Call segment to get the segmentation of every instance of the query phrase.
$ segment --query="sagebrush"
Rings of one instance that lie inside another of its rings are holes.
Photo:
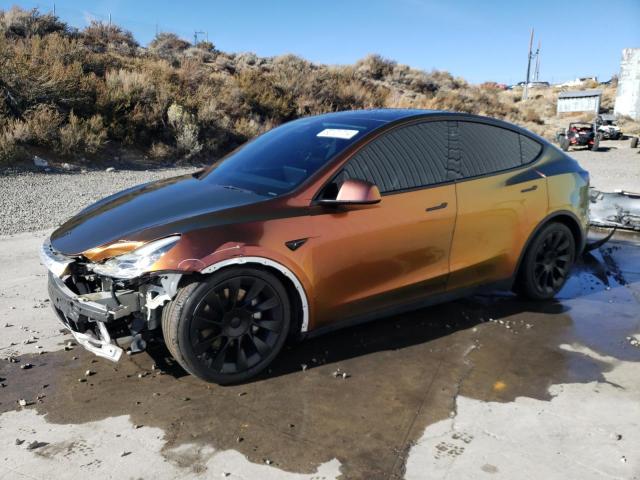
[[[79,161],[91,161],[103,149],[135,149],[148,158],[169,161],[187,158],[215,158],[250,138],[286,121],[307,115],[339,110],[386,107],[432,108],[477,113],[507,119],[546,134],[543,118],[556,108],[552,99],[537,103],[519,101],[519,96],[502,91],[491,82],[476,87],[446,72],[417,70],[372,54],[353,65],[339,66],[318,65],[292,55],[262,58],[250,53],[232,54],[219,51],[208,41],[195,46],[171,33],[160,33],[147,48],[140,47],[131,33],[115,25],[93,22],[82,30],[72,28],[53,15],[15,7],[7,11],[0,11],[0,164],[24,158],[31,147],[45,147],[55,154]]]

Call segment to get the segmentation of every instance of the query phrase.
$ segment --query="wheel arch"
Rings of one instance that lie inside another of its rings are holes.
[[[518,278],[520,271],[522,262],[527,251],[531,243],[536,236],[544,227],[553,222],[561,223],[567,226],[573,234],[576,246],[576,257],[583,251],[586,241],[586,233],[583,229],[578,218],[573,212],[566,210],[561,210],[550,214],[539,223],[529,236],[523,248],[520,253],[514,274],[514,279]]]
[[[248,266],[268,271],[276,276],[282,283],[290,297],[292,304],[291,306],[294,313],[293,323],[291,333],[293,335],[307,332],[309,327],[309,304],[307,294],[302,284],[296,275],[287,267],[278,262],[268,258],[256,256],[243,256],[239,257],[234,257],[219,261],[203,269],[198,273],[205,275],[213,273],[223,269],[241,266]]]

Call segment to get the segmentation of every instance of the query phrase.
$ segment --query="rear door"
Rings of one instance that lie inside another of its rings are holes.
[[[458,142],[458,148],[452,148],[451,167],[455,170],[458,178],[456,185],[458,212],[451,250],[450,265],[451,271],[447,289],[459,289],[509,278],[514,272],[521,250],[532,231],[546,215],[548,202],[546,180],[531,164],[541,151],[541,145],[533,139],[508,129],[478,122],[460,121],[449,123],[452,143]]]
[[[312,218],[314,223],[313,266],[316,298],[319,309],[317,316],[318,325],[385,309],[435,293],[444,291],[449,270],[448,261],[456,209],[455,185],[447,177],[447,122],[427,122],[396,128],[369,143],[353,156],[336,179],[336,184],[347,178],[363,179],[378,185],[383,198],[379,204],[335,210],[321,207]]]

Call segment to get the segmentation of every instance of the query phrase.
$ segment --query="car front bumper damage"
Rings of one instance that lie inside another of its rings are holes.
[[[73,271],[74,263],[80,259],[60,255],[46,241],[40,252],[41,261],[48,269],[48,291],[52,306],[59,320],[74,337],[77,343],[96,355],[117,362],[124,351],[123,344],[130,339],[132,352],[143,350],[147,343],[142,340],[142,334],[159,327],[160,308],[175,295],[181,274],[168,274],[149,278],[143,282],[134,281],[120,286],[117,290],[112,287],[114,280],[93,275],[93,285],[111,285],[111,288],[95,288],[91,291],[81,294],[71,289],[78,278]]]

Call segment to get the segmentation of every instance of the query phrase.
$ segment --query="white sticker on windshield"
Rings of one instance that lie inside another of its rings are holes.
[[[317,138],[318,137],[338,138],[343,139],[351,139],[360,132],[358,130],[344,129],[332,129],[328,128],[330,129],[325,129],[317,134]]]

